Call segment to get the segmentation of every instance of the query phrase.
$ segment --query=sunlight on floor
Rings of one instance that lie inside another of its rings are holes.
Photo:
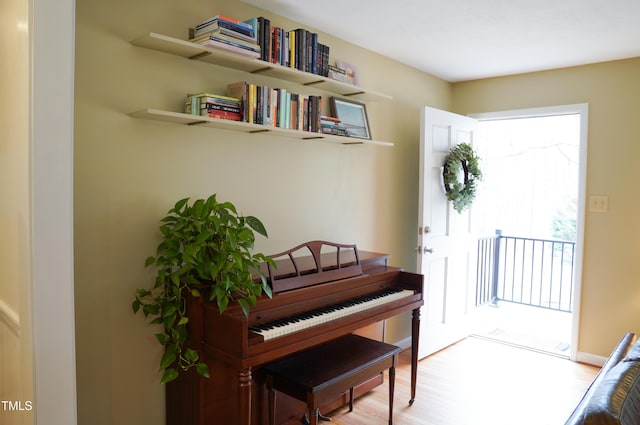
[[[569,313],[505,302],[499,302],[497,306],[485,306],[478,308],[474,315],[472,333],[478,337],[491,339],[510,344],[565,357],[569,357],[571,336],[572,315]]]
[[[409,353],[404,351],[401,355],[396,377],[394,425],[555,425],[564,423],[599,369],[557,357],[477,338],[467,338],[419,362],[416,400],[412,406],[407,405],[410,389]],[[354,411],[349,413],[348,408],[343,407],[331,413],[334,425],[363,425],[386,424],[388,416],[388,390],[386,385],[380,385],[368,394],[356,401]]]

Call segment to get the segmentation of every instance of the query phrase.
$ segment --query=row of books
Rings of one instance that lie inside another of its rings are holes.
[[[225,119],[237,121],[243,121],[242,103],[239,99],[216,94],[204,93],[199,94],[187,94],[185,101],[185,113],[200,116],[207,116],[213,118]]]
[[[288,31],[280,27],[272,26],[269,19],[262,17],[253,18],[242,21],[222,15],[217,15],[189,29],[189,41],[207,46],[232,52],[303,71],[322,76],[329,77],[329,59],[330,47],[318,42],[318,34],[303,28]]]
[[[228,85],[226,95],[213,94],[209,93],[189,94],[185,97],[184,111],[188,114],[228,120],[240,121],[274,127],[314,132],[320,132],[326,120],[331,118],[321,116],[322,104],[322,96],[304,95],[290,92],[285,89],[252,84],[243,81],[234,83]],[[340,134],[337,132],[330,132],[330,134]]]
[[[328,76],[329,68],[329,59],[330,47],[318,41],[318,34],[303,28],[296,29],[288,31],[280,27],[272,26],[269,19],[262,17],[256,18],[257,23],[258,43],[261,48],[261,59],[265,61],[296,69],[318,75]]]
[[[320,132],[320,119],[322,107],[322,96],[304,95],[291,92],[283,88],[271,88],[267,86],[252,84],[241,80],[241,82],[232,83],[227,86],[227,97],[240,99],[242,114],[242,121],[273,127],[314,132]]]
[[[232,52],[245,56],[255,58],[261,58],[261,48],[258,42],[257,33],[252,23],[240,21],[223,15],[218,15],[189,29],[189,41],[207,46]]]

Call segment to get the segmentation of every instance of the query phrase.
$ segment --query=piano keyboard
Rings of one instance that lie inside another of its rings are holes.
[[[250,330],[263,336],[265,341],[271,339],[283,336],[357,313],[403,298],[414,295],[414,290],[404,290],[395,288],[391,288],[383,291],[354,299],[338,304],[280,319],[250,327]]]

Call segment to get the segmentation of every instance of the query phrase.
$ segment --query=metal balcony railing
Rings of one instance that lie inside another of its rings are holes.
[[[478,258],[476,292],[476,305],[505,301],[568,312],[572,310],[573,278],[575,242],[504,236],[497,230],[495,236],[478,239]]]

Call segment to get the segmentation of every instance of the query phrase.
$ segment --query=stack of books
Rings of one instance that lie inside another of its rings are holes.
[[[261,48],[259,44],[256,31],[251,21],[257,22],[257,20],[241,21],[221,15],[216,16],[201,23],[189,29],[189,41],[214,48],[232,52],[249,57],[256,58],[261,58]]]
[[[239,99],[241,104],[242,116],[241,120],[250,123],[280,128],[314,132],[320,132],[320,117],[322,106],[322,100],[321,96],[295,94],[283,88],[271,88],[267,86],[253,84],[242,81],[227,85],[227,96]]]
[[[320,132],[324,134],[329,134],[343,136],[348,136],[347,131],[345,126],[341,122],[339,118],[326,116],[321,116],[320,123]]]
[[[225,119],[237,121],[242,121],[242,114],[241,101],[236,98],[207,93],[201,93],[192,95],[188,94],[185,100],[185,113],[195,115],[221,119]]]

